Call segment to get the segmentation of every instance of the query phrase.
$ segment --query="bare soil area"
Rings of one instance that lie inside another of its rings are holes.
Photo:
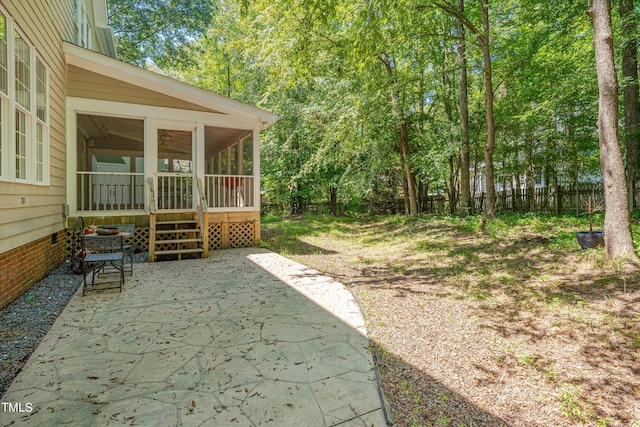
[[[337,278],[353,290],[365,311],[368,330],[375,343],[384,390],[390,402],[398,426],[640,426],[640,273],[634,265],[607,262],[602,249],[581,251],[572,236],[583,225],[580,220],[544,218],[493,220],[482,229],[477,219],[459,220],[429,218],[410,221],[389,218],[376,220],[348,218],[330,219],[317,217],[267,221],[262,223],[262,239],[266,247]]]

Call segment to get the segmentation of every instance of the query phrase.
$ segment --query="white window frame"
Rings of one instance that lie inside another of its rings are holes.
[[[50,148],[50,91],[49,68],[35,47],[21,30],[12,17],[0,5],[0,11],[5,17],[5,28],[7,39],[7,93],[0,91],[0,181],[5,181],[37,185],[50,185],[50,162],[49,158]],[[28,109],[17,102],[15,60],[16,62],[15,37],[16,33],[25,42],[29,49],[29,69],[28,82],[29,88]],[[44,72],[44,117],[38,117],[38,103],[43,101],[42,97],[38,100],[38,91],[37,66],[38,62],[42,65]],[[23,115],[25,122],[24,136],[25,140],[24,146],[18,149],[17,114]],[[23,171],[17,164],[23,159]],[[39,129],[42,138],[38,139]]]
[[[4,17],[5,23],[4,27],[6,47],[5,49],[6,57],[6,83],[5,92],[0,89],[0,180],[8,179],[12,176],[11,169],[11,146],[12,140],[10,132],[11,127],[9,123],[11,115],[8,112],[12,110],[10,93],[12,93],[13,87],[11,83],[12,54],[10,50],[11,45],[10,40],[13,29],[12,21],[4,10],[0,7],[0,12]]]
[[[14,65],[14,72],[12,77],[14,82],[14,119],[13,123],[14,127],[14,156],[15,160],[14,175],[16,182],[22,182],[27,183],[32,181],[33,169],[30,164],[30,159],[33,158],[33,151],[30,142],[34,135],[30,132],[33,122],[33,116],[32,111],[34,106],[33,99],[33,94],[34,51],[33,46],[29,43],[24,35],[17,26],[14,26],[14,31],[11,38],[13,45],[13,52],[12,61]],[[20,97],[18,91],[18,71],[15,66],[18,57],[15,42],[17,34],[28,49],[28,56],[24,58],[27,62],[28,70],[25,85],[28,92],[28,96],[24,98],[26,106],[17,101]],[[23,132],[19,132],[18,125],[18,114],[24,116],[24,128]],[[24,145],[19,148],[19,138],[24,137]],[[23,165],[24,170],[20,169]]]
[[[49,181],[49,134],[50,136],[49,124],[50,120],[49,115],[49,106],[50,102],[49,91],[50,86],[49,81],[49,69],[41,57],[35,54],[35,72],[33,73],[34,83],[34,88],[33,92],[34,100],[35,121],[33,142],[34,146],[34,180],[36,184],[48,185]],[[41,101],[38,97],[38,64],[40,64],[44,72],[44,77],[43,110],[43,117],[39,117],[38,111]],[[39,129],[41,129],[41,139],[39,139]]]
[[[0,181],[10,178],[10,165],[9,161],[10,157],[10,145],[11,139],[7,128],[10,128],[9,121],[9,116],[8,114],[10,102],[9,98],[0,91]]]
[[[30,150],[29,141],[31,136],[29,130],[30,126],[30,116],[28,112],[16,103],[16,106],[14,110],[14,119],[13,123],[14,127],[14,157],[15,161],[14,170],[15,182],[27,182],[31,172],[29,165]],[[18,128],[19,116],[24,118],[24,128],[21,133]],[[18,145],[22,142],[18,139],[24,137],[23,146],[18,149]],[[24,170],[22,170],[18,167],[18,163],[23,163]]]
[[[75,15],[76,33],[77,45],[92,50],[92,33],[91,22],[89,16],[89,8],[86,0],[75,0],[75,5],[74,9]]]

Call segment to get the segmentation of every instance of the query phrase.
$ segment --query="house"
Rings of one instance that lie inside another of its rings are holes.
[[[116,60],[114,36],[107,22],[106,0],[67,0],[45,1],[0,0],[0,185],[0,309],[18,296],[69,256],[71,228],[79,215],[89,224],[136,224],[135,244],[149,250],[151,262],[163,256],[207,256],[210,249],[255,245],[259,239],[260,184],[260,131],[277,121],[277,115]]]

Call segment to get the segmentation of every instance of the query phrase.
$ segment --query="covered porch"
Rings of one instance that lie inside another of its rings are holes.
[[[166,212],[223,212],[259,210],[259,174],[255,169],[254,153],[259,153],[259,146],[254,143],[254,131],[185,123],[164,125],[153,122],[151,135],[145,135],[146,119],[78,113],[76,117],[77,125],[76,151],[77,155],[75,183],[75,200],[71,200],[78,215],[89,216],[97,215],[102,216],[107,212],[120,215],[143,211],[147,213]],[[203,135],[198,139],[198,127]]]
[[[87,224],[112,224],[135,223],[137,229],[149,234],[143,245],[148,245],[151,260],[155,260],[154,253],[199,253],[206,257],[210,248],[238,247],[256,244],[259,238],[260,191],[260,133],[279,118],[275,114],[140,68],[65,43],[64,50],[67,63],[66,138],[67,203],[63,210],[69,223],[78,216],[83,216]]]
[[[136,245],[148,250],[150,261],[198,256],[207,257],[210,249],[255,246],[259,240],[260,187],[259,172],[259,129],[222,126],[216,122],[217,117],[194,112],[174,111],[160,107],[141,106],[83,99],[70,99],[69,104],[74,110],[68,117],[75,130],[73,150],[69,150],[73,175],[69,179],[69,210],[72,217],[83,216],[87,224],[136,224]],[[186,116],[181,120],[167,119],[168,114],[174,117]],[[137,110],[144,110],[146,116],[134,115]],[[201,120],[189,121],[187,115]]]

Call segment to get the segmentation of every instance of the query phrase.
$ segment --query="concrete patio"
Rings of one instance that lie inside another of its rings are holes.
[[[0,410],[0,425],[57,425],[224,426],[229,425],[252,426],[269,424],[279,426],[385,426],[387,417],[377,380],[361,313],[351,293],[340,284],[322,274],[268,251],[250,248],[216,251],[207,259],[135,265],[133,277],[127,276],[123,291],[93,292],[84,297],[77,293],[27,363],[3,398]]]

